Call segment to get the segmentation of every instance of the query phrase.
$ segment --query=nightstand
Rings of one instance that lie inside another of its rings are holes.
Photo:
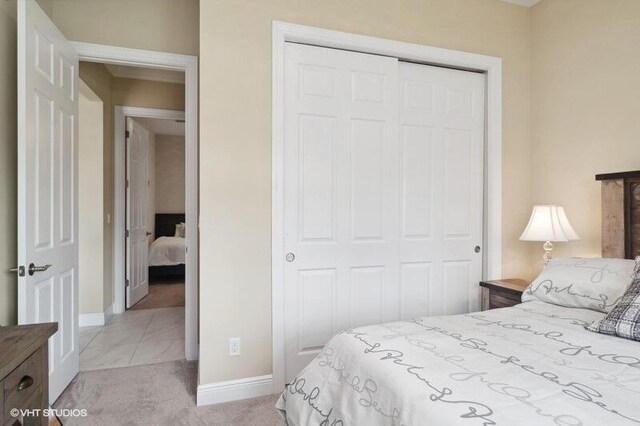
[[[491,309],[509,307],[521,303],[521,296],[531,282],[520,279],[504,279],[502,280],[492,280],[482,281],[478,284],[482,287],[482,311]]]

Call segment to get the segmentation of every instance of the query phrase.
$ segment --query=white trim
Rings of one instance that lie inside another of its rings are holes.
[[[197,406],[215,404],[268,395],[273,394],[273,380],[272,375],[260,376],[214,383],[198,386],[197,393]]]
[[[136,79],[178,84],[184,84],[185,82],[183,73],[178,71],[163,69],[140,67],[132,67],[113,64],[107,64],[106,67],[112,76],[120,78]]]
[[[272,352],[274,391],[285,389],[285,355],[283,301],[284,251],[283,195],[284,93],[284,48],[287,41],[388,56],[417,62],[485,72],[487,82],[487,122],[485,175],[486,197],[484,234],[485,238],[485,265],[483,275],[486,280],[501,277],[501,265],[502,249],[501,245],[502,181],[502,62],[500,58],[440,48],[425,46],[274,21],[272,32],[272,200],[272,323],[273,343]]]
[[[100,312],[101,313],[91,313],[79,314],[79,327],[99,326],[103,326],[106,322],[104,313]]]
[[[185,112],[186,176],[186,222],[191,225],[187,227],[186,281],[185,290],[185,353],[187,360],[198,359],[198,240],[199,236],[198,199],[198,58],[194,56],[151,51],[79,42],[71,42],[82,61],[177,70],[185,72]],[[124,253],[124,205],[114,203],[114,250],[119,249],[119,253]],[[114,289],[124,285],[124,270],[114,264]],[[113,292],[117,297],[114,301],[114,313],[124,312],[124,296]],[[115,122],[115,135],[124,135],[124,124]],[[124,158],[124,151],[119,151],[117,146],[115,154]],[[118,167],[117,165],[115,172],[123,172]],[[124,187],[124,180],[122,180],[120,188]],[[119,188],[117,180],[115,188]]]

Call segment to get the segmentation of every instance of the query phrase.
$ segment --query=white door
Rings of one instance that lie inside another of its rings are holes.
[[[401,218],[399,254],[400,260],[401,306],[400,319],[422,316],[458,314],[480,310],[480,292],[478,284],[482,277],[482,253],[475,250],[482,250],[483,232],[483,165],[485,112],[484,74],[401,62],[399,66],[400,107],[399,122]]]
[[[55,401],[79,370],[78,319],[78,244],[77,117],[78,56],[65,38],[33,0],[21,0],[17,2],[18,20],[18,262],[27,269],[18,280],[18,322],[22,324],[48,322],[58,322],[58,332],[49,340],[49,402]]]
[[[149,132],[133,119],[127,117],[127,126],[128,136],[126,140],[127,157],[126,166],[127,180],[126,245],[127,257],[126,280],[126,307],[130,308],[142,298],[148,294],[148,250],[149,244],[147,224],[148,170],[148,154]]]
[[[331,337],[343,328],[393,320],[398,317],[398,272],[397,239],[399,201],[398,196],[398,149],[396,141],[398,106],[398,59],[288,43],[285,52],[285,154],[284,165],[285,251],[288,257],[285,267],[285,308],[286,380],[291,380],[318,352]]]
[[[285,53],[285,144],[284,149],[285,295],[285,364],[287,381],[292,380],[334,334],[343,329],[422,315],[468,312],[479,307],[478,283],[482,272],[482,254],[474,251],[482,242],[482,179],[484,116],[483,75],[399,62],[393,58],[287,43]]]

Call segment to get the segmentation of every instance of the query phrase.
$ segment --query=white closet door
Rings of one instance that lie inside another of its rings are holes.
[[[393,320],[398,317],[398,261],[397,256],[398,216],[397,90],[397,59],[287,43],[285,71],[285,253],[289,253],[285,268],[285,298],[286,380],[291,380],[318,352],[333,335],[344,328]]]
[[[482,273],[482,253],[473,250],[482,243],[483,199],[484,78],[481,74],[413,64],[399,63],[398,59],[288,43],[285,50],[285,103],[284,192],[285,248],[284,301],[286,381],[292,380],[334,334],[343,329],[419,316],[468,312],[479,308],[478,282]]]
[[[399,66],[400,108],[400,125],[399,138],[401,165],[401,216],[400,243],[401,319],[419,316],[466,313],[480,309],[480,295],[478,283],[482,277],[482,252],[482,239],[483,217],[483,166],[485,107],[484,93],[485,81],[483,74],[401,62]]]

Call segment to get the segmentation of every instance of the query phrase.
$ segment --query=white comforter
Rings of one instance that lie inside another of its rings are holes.
[[[514,307],[464,315],[426,318],[347,330],[331,339],[317,358],[304,369],[282,395],[277,404],[290,425],[318,425],[327,426],[350,425],[559,425],[640,425],[640,343],[585,331],[583,325],[604,315],[595,311],[565,308],[532,300]]]
[[[149,250],[149,266],[163,266],[176,265],[185,263],[185,238],[179,237],[174,237],[162,236],[151,243]]]

